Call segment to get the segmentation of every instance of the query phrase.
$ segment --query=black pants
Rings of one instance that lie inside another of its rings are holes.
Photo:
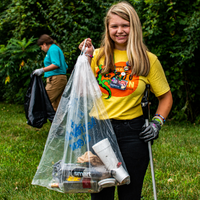
[[[116,135],[119,147],[121,152],[129,174],[130,175],[131,183],[127,185],[118,186],[118,194],[119,200],[140,200],[143,182],[144,178],[148,165],[149,161],[148,144],[139,139],[139,133],[141,132],[141,128],[144,123],[143,115],[142,116],[132,120],[111,120],[112,125]],[[115,187],[108,187],[110,188],[105,188],[100,192],[91,194],[91,200],[114,200],[114,195]]]

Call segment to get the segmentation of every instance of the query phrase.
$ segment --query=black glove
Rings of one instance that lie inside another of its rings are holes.
[[[161,126],[159,122],[155,120],[151,120],[153,121],[148,124],[150,125],[146,127],[145,123],[142,128],[142,132],[139,134],[139,138],[143,140],[145,141],[143,142],[147,142],[152,141],[158,138],[159,134],[159,130],[161,129]]]

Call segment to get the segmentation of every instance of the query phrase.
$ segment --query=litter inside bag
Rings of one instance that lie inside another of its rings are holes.
[[[25,99],[24,107],[27,120],[27,124],[34,127],[39,128],[40,128],[44,125],[43,124],[47,123],[47,119],[51,120],[52,122],[55,115],[55,112],[49,99],[48,95],[46,91],[41,77],[31,74],[30,76],[31,80],[26,94]]]
[[[64,91],[47,139],[44,151],[36,173],[33,179],[32,184],[46,187],[50,189],[65,193],[78,193],[82,192],[87,193],[95,193],[101,191],[103,188],[117,185],[130,184],[130,178],[118,146],[116,137],[109,119],[104,105],[101,98],[101,92],[90,66],[86,56],[83,52],[78,58],[74,69]]]

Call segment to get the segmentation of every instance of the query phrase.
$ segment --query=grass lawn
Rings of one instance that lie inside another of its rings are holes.
[[[33,200],[51,200],[55,199],[78,200],[90,200],[90,195],[85,193],[75,194],[65,194],[57,192],[38,186],[31,185],[31,183],[42,155],[50,127],[50,122],[46,123],[41,129],[34,128],[26,124],[26,120],[23,106],[19,105],[8,104],[0,102],[0,200]],[[162,128],[159,139],[155,141],[152,147],[154,160],[155,176],[157,188],[157,198],[165,200],[200,200],[200,142],[199,137],[200,129],[200,125],[191,124],[190,122],[176,124],[168,121]],[[142,195],[144,200],[153,200],[153,193],[150,168],[149,166],[145,179]],[[117,196],[114,200],[118,200]]]

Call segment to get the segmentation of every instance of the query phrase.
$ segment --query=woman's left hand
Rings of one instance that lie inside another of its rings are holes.
[[[161,129],[161,126],[159,122],[155,120],[151,120],[153,121],[149,123],[149,127],[148,125],[147,128],[145,123],[142,128],[142,132],[139,134],[139,138],[143,140],[145,141],[143,142],[148,142],[154,140],[158,138],[160,129]]]

